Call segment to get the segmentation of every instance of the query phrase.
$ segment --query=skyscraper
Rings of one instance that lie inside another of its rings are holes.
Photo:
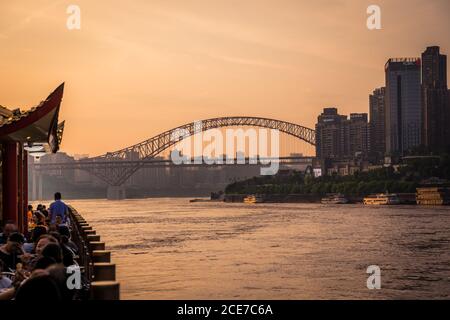
[[[339,159],[345,157],[348,153],[348,146],[345,145],[346,138],[345,138],[348,133],[348,127],[346,128],[347,116],[339,115],[336,108],[324,108],[323,113],[319,115],[317,124],[316,125],[316,156],[321,159]]]
[[[386,137],[385,136],[385,87],[375,89],[369,97],[369,111],[370,115],[369,132],[370,141],[369,142],[369,154],[370,160],[374,163],[380,162],[383,158],[386,150],[385,141]]]
[[[449,143],[448,139],[450,130],[449,129],[449,106],[447,100],[448,89],[447,84],[447,59],[446,55],[441,55],[439,46],[433,46],[426,49],[422,54],[422,115],[423,119],[422,124],[422,143],[429,148],[430,151],[438,151],[444,149]]]
[[[366,158],[368,151],[368,118],[366,113],[352,113],[349,120],[347,116],[338,114],[337,108],[325,108],[318,118],[316,126],[316,156],[321,159],[333,159],[338,160],[358,158]]]
[[[386,146],[386,153],[393,155],[402,155],[407,151],[421,144],[421,129],[422,125],[421,106],[421,62],[419,58],[397,58],[393,59],[389,59],[385,66],[386,78],[385,122]]]
[[[348,122],[349,128],[348,145],[349,143],[349,154],[350,158],[367,158],[368,152],[368,117],[367,113],[352,113]]]

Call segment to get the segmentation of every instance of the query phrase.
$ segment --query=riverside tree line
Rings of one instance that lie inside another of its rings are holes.
[[[414,193],[417,187],[423,185],[425,180],[430,180],[432,177],[440,180],[450,180],[450,154],[445,154],[437,158],[413,159],[395,169],[392,167],[385,167],[365,172],[358,172],[353,175],[344,176],[334,175],[329,175],[318,177],[314,177],[309,174],[301,172],[295,172],[289,175],[261,176],[242,181],[238,181],[226,186],[225,193],[230,194],[307,194],[324,195],[328,193],[340,193],[351,196],[362,196],[375,193],[383,193],[387,191],[395,193]]]

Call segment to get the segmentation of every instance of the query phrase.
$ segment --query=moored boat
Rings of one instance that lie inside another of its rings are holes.
[[[340,194],[328,194],[327,196],[321,199],[321,203],[324,204],[345,204],[349,202],[347,198],[344,195]]]
[[[363,201],[364,205],[395,205],[400,204],[400,200],[397,194],[392,194],[387,193],[383,194],[379,194],[366,196]]]

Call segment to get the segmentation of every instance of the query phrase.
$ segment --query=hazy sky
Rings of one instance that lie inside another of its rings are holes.
[[[440,45],[443,53],[450,54],[450,0],[317,0],[311,1],[295,0],[206,0],[202,1],[180,0],[72,0],[68,1],[28,0],[14,1],[0,0],[0,105],[27,109],[36,104],[62,82],[67,84],[60,119],[67,120],[62,149],[67,152],[96,155],[134,144],[170,128],[199,119],[221,116],[244,115],[270,117],[313,127],[319,112],[325,106],[337,106],[341,113],[368,112],[368,95],[375,88],[384,85],[384,64],[389,57],[418,56],[429,45]],[[366,26],[367,6],[378,3],[382,11],[382,30],[369,31]],[[67,7],[76,3],[81,9],[81,30],[66,29]]]

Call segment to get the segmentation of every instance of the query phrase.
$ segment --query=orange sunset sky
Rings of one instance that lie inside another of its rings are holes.
[[[341,113],[368,112],[368,96],[374,88],[384,85],[384,65],[389,57],[419,56],[428,45],[439,45],[445,54],[450,54],[450,0],[316,0],[312,1],[218,0],[193,1],[189,0],[72,0],[68,1],[28,0],[14,1],[0,0],[0,104],[10,108],[30,108],[44,98],[64,80],[66,87],[60,118],[67,121],[62,150],[71,153],[87,153],[94,156],[139,142],[170,128],[199,119],[221,116],[243,115],[275,118],[313,127],[319,112],[325,106],[337,106]],[[366,26],[367,7],[372,4],[380,5],[382,12],[382,30],[369,31]],[[76,3],[81,9],[81,30],[66,29],[67,7]]]

